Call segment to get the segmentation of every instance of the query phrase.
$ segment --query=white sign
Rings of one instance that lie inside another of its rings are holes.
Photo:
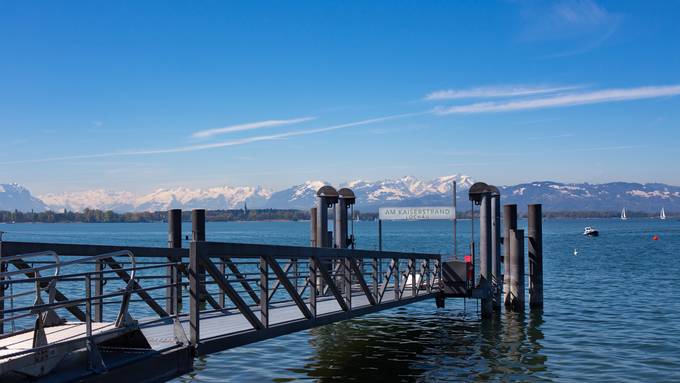
[[[448,206],[450,207],[401,207],[379,208],[379,219],[382,220],[455,220],[455,208]]]

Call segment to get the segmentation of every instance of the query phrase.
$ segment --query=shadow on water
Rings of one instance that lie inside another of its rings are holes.
[[[540,311],[529,314],[504,313],[489,320],[481,321],[475,316],[451,310],[442,310],[434,312],[416,312],[406,309],[399,309],[387,316],[375,316],[338,323],[312,330],[309,342],[315,351],[303,368],[289,371],[320,381],[367,381],[379,377],[381,381],[445,381],[478,380],[505,381],[510,380],[533,381],[550,379],[545,365],[547,357],[541,353],[543,336],[541,329],[543,319]]]

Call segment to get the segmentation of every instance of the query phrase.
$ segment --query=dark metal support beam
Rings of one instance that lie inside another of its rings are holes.
[[[162,317],[168,316],[168,314],[141,286],[137,281],[133,281],[133,287],[138,296],[157,314]],[[109,267],[112,270],[127,284],[130,280],[130,275],[124,270],[122,270],[122,266],[111,257],[102,258],[102,262],[106,263]]]
[[[360,269],[356,263],[356,259],[351,259],[353,258],[348,257],[349,263],[352,270],[362,290],[369,301],[370,305],[375,305],[376,301],[373,293],[366,283],[366,282]]]
[[[260,329],[265,327],[264,325],[257,317],[225,278],[223,274],[221,274],[219,270],[210,259],[209,254],[202,252],[198,254],[200,263],[204,269],[215,281],[221,290],[222,289],[236,307],[255,329]]]
[[[338,289],[333,279],[328,272],[319,261],[318,257],[314,257],[316,265],[319,265],[318,270],[325,281],[328,287],[344,312],[349,310],[349,308],[345,302],[342,295]]]
[[[276,276],[278,280],[291,297],[302,313],[307,319],[311,319],[313,317],[312,313],[307,306],[302,298],[298,293],[295,288],[291,283],[287,276],[278,263],[273,259],[269,257],[265,257],[270,267]]]

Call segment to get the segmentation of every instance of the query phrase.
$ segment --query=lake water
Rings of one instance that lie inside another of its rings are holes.
[[[436,309],[433,301],[426,301],[214,354],[196,361],[195,371],[176,380],[183,382],[246,382],[311,380],[316,381],[545,381],[680,381],[680,221],[642,219],[625,221],[615,220],[546,220],[544,224],[544,260],[545,306],[543,312],[529,312],[525,315],[505,313],[490,321],[479,321],[476,301],[448,300],[446,309]],[[167,239],[165,223],[143,224],[26,224],[0,225],[6,240],[165,246]],[[207,224],[207,240],[308,246],[309,222],[230,222]],[[384,250],[418,251],[451,254],[452,225],[448,222],[386,222],[384,226]],[[356,222],[354,229],[360,248],[375,249],[377,245],[377,226],[375,222]],[[463,252],[469,240],[470,221],[459,221],[459,252]],[[601,237],[589,238],[581,235],[584,225],[599,228]],[[526,221],[520,221],[519,228],[526,227]]]

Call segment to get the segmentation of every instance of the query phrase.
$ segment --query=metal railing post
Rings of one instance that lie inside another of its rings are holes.
[[[409,258],[409,267],[411,271],[412,283],[411,289],[412,295],[414,298],[417,294],[417,271],[416,262],[414,257]]]
[[[398,258],[394,258],[394,263],[395,261],[394,268],[393,276],[394,278],[394,286],[395,300],[399,300],[400,298],[400,282],[399,260]]]
[[[92,335],[92,310],[91,287],[91,276],[89,273],[85,275],[85,285],[86,303],[85,301],[86,309],[85,315],[86,323],[86,335],[89,339]]]
[[[350,310],[352,306],[351,301],[352,303],[352,284],[351,286],[352,281],[351,268],[350,262],[355,262],[350,256],[345,256],[343,260],[344,266],[344,285],[345,299]]]
[[[98,260],[95,264],[95,296],[99,296],[103,295],[104,283],[104,277],[103,273],[104,265],[102,261]],[[103,322],[103,298],[97,298],[96,303],[94,309],[94,322]]]
[[[310,303],[310,310],[314,319],[317,315],[317,274],[316,269],[317,267],[315,259],[311,256],[309,259],[309,279],[308,281],[310,289],[309,301]]]
[[[260,320],[265,328],[269,327],[269,317],[268,313],[269,301],[269,288],[268,267],[267,260],[266,256],[261,256],[260,259],[259,271],[260,273]],[[271,261],[276,262],[276,260],[274,259]]]
[[[219,302],[222,308],[224,308],[226,303],[226,295],[224,291],[225,290],[220,289],[219,294]],[[226,263],[223,258],[220,258],[219,265],[219,269],[222,275],[226,276]]]
[[[200,308],[201,304],[200,299],[202,287],[199,273],[200,265],[200,258],[205,255],[205,243],[203,242],[192,241],[190,245],[189,268],[189,308],[190,342],[197,349],[200,342]]]
[[[379,286],[378,273],[379,275],[378,268],[379,268],[378,263],[378,258],[373,256],[372,261],[372,271],[371,275],[372,279],[372,288],[373,294],[376,300],[376,302],[379,298]]]

